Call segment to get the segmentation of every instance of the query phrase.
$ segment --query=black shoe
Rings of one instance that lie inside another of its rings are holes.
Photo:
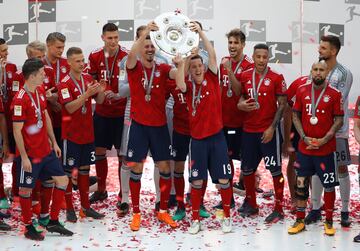
[[[156,202],[155,207],[155,211],[158,212],[159,212],[160,208],[160,202]]]
[[[11,216],[11,214],[9,213],[4,213],[0,211],[0,219],[6,218],[5,219],[12,217]]]
[[[168,206],[168,208],[172,208],[177,206],[176,194],[175,196],[175,194],[171,194],[169,197]]]
[[[360,243],[360,234],[358,234],[358,235],[354,237],[353,241],[359,243]]]
[[[190,193],[186,193],[186,203],[190,206],[192,206],[191,199],[191,194]]]
[[[32,240],[40,241],[44,240],[44,236],[39,232],[37,231],[35,227],[31,224],[31,225],[26,226],[25,237]]]
[[[221,200],[217,205],[213,206],[213,209],[221,210],[223,209],[222,202]],[[233,196],[231,202],[230,208],[231,206],[231,209],[235,208],[235,201]]]
[[[248,204],[244,209],[243,213],[242,211],[240,215],[245,218],[246,217],[250,217],[258,214],[259,212],[259,208],[255,208]]]
[[[351,220],[349,218],[349,212],[341,212],[341,222],[340,222],[342,227],[349,227],[351,224]]]
[[[283,213],[281,213],[277,211],[273,211],[271,214],[266,217],[265,222],[269,224],[270,223],[275,223],[279,221],[280,220],[284,219],[284,217]]]
[[[315,223],[321,220],[321,211],[319,210],[311,210],[307,216],[305,217],[304,222],[307,225],[314,223]]]
[[[11,230],[11,226],[7,224],[1,219],[0,220],[0,231],[10,231]]]
[[[239,213],[241,213],[245,211],[245,210],[249,205],[249,204],[246,199],[247,198],[245,198],[242,205],[241,206],[238,210]]]
[[[92,208],[84,209],[82,208],[80,212],[80,215],[83,217],[90,217],[94,219],[101,219],[105,217],[105,215],[97,212],[93,209]]]
[[[77,222],[77,218],[76,214],[74,210],[66,210],[66,221],[70,222],[75,223]]]
[[[98,201],[102,201],[108,198],[108,194],[107,191],[102,192],[96,191],[90,196],[89,200],[90,204],[92,204]]]
[[[129,211],[129,204],[125,202],[123,203],[120,202],[122,201],[118,201],[116,205],[117,209],[117,213],[118,217],[123,217],[127,215]]]
[[[70,236],[74,235],[72,234],[74,233],[64,227],[58,220],[50,220],[46,227],[46,230],[51,233],[59,233],[61,235]]]
[[[233,190],[236,190],[237,192],[241,192],[245,191],[245,188],[243,182],[239,181],[240,182],[233,183]]]

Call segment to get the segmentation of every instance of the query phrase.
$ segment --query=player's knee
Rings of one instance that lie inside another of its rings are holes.
[[[204,180],[195,180],[191,182],[191,187],[195,189],[202,189],[203,181]]]
[[[178,178],[179,179],[184,177],[184,172],[179,171],[181,172],[179,172],[175,170],[174,173],[174,178]]]
[[[160,170],[159,174],[161,179],[166,180],[170,180],[171,178],[171,173],[169,172],[170,173],[161,172]]]
[[[241,174],[244,176],[247,176],[251,175],[255,173],[255,170],[242,170]]]
[[[309,177],[300,177],[298,176],[296,180],[295,191],[295,195],[297,199],[302,200],[307,200],[309,197]]]
[[[158,161],[157,164],[158,170],[159,168],[160,173],[170,173],[171,171],[170,166],[170,162],[168,161]]]
[[[53,188],[54,186],[54,182],[51,180],[47,180],[49,181],[45,181],[41,182],[42,187],[45,188]]]
[[[134,182],[140,182],[142,175],[142,173],[140,172],[131,171],[130,176],[130,180]]]
[[[69,179],[66,175],[62,176],[55,176],[52,178],[56,181],[55,182],[56,187],[66,187],[68,185]]]
[[[279,167],[279,169],[278,168],[270,170],[272,177],[276,177],[282,175],[282,171]]]
[[[106,148],[100,147],[96,147],[95,150],[95,155],[106,155]]]
[[[220,179],[219,182],[220,188],[223,189],[228,189],[230,187],[230,183],[228,179]]]
[[[324,192],[335,192],[335,187],[326,187],[328,188],[324,188]]]

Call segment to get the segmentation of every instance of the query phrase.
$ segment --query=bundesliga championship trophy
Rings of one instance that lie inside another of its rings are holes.
[[[154,22],[159,26],[159,30],[150,32],[150,37],[154,46],[162,53],[171,58],[178,54],[178,53],[182,55],[182,57],[186,57],[191,54],[191,50],[199,45],[199,36],[196,32],[192,32],[189,28],[190,24],[190,20],[187,16],[180,14],[180,11],[176,11],[174,12],[170,12],[164,13],[155,18]]]

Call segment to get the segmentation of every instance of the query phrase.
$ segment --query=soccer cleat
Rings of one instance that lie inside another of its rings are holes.
[[[201,224],[199,220],[194,220],[196,221],[193,221],[191,225],[188,229],[188,232],[191,234],[197,234],[201,229]]]
[[[35,218],[32,219],[32,224],[34,228],[35,228],[38,233],[40,233],[44,232],[45,229],[40,225],[38,220]]]
[[[168,208],[172,208],[176,206],[177,206],[176,194],[175,196],[175,194],[171,194],[169,197],[168,206]]]
[[[321,220],[321,211],[319,210],[311,210],[307,216],[305,218],[304,223],[307,225],[314,223],[315,223]]]
[[[48,215],[44,217],[40,217],[38,221],[39,225],[43,227],[46,227],[48,225],[50,218],[49,220],[49,215]]]
[[[210,215],[203,204],[201,205],[200,206],[199,213],[200,217],[205,218],[211,217],[210,216]]]
[[[74,233],[64,227],[58,220],[50,220],[46,227],[47,231],[51,233],[59,233],[61,235],[70,236],[74,235],[72,234]]]
[[[127,215],[129,211],[129,204],[125,202],[123,203],[122,204],[119,200],[116,205],[117,209],[117,216],[119,217],[123,217]]]
[[[223,234],[224,233],[230,233],[232,230],[232,219],[229,217],[225,218],[224,218],[221,224]]]
[[[74,223],[77,222],[77,217],[75,212],[74,209],[69,209],[71,210],[66,210],[66,221]]]
[[[177,208],[177,211],[176,209],[175,213],[172,218],[175,221],[179,221],[183,219],[186,215],[185,208]]]
[[[79,215],[81,218],[90,217],[94,219],[101,219],[105,217],[105,215],[97,212],[93,209],[91,208],[85,209],[81,208]]]
[[[102,201],[108,198],[108,194],[107,191],[102,192],[98,191],[96,191],[90,196],[89,200],[90,204],[92,204],[99,201]]]
[[[0,231],[10,231],[11,230],[11,226],[7,224],[1,219],[0,220]]]
[[[1,198],[0,201],[0,209],[9,209],[10,207],[9,203],[8,202],[7,198]]]
[[[26,226],[26,230],[24,234],[26,238],[33,240],[40,241],[44,240],[44,236],[39,232],[37,231],[35,227],[31,224],[31,225]]]
[[[138,231],[140,228],[141,221],[141,217],[140,213],[135,213],[134,212],[132,221],[130,225],[130,229],[133,231]]]
[[[246,208],[247,208],[249,204],[246,199],[247,198],[245,198],[242,205],[241,206],[238,210],[239,214],[240,213],[244,212]]]
[[[334,229],[332,220],[327,220],[324,222],[324,226],[325,234],[329,236],[333,236],[336,232],[335,227]]]
[[[358,234],[358,235],[354,237],[353,241],[359,243],[360,243],[360,234]]]
[[[295,223],[290,227],[288,229],[288,234],[292,235],[300,233],[300,232],[305,230],[305,224],[303,219],[296,219]]]
[[[341,212],[341,222],[340,222],[342,227],[349,227],[351,224],[351,220],[349,218],[349,212]]]
[[[269,224],[270,223],[276,223],[280,220],[284,219],[284,217],[283,213],[281,213],[277,211],[273,211],[271,214],[266,217],[265,222]]]
[[[239,181],[240,182],[233,183],[233,192],[239,194],[244,194],[245,192],[245,188],[243,184],[243,182]]]
[[[155,205],[155,212],[159,212],[160,208],[160,202],[156,202]]]
[[[259,212],[259,208],[253,208],[252,206],[248,205],[247,205],[241,213],[240,215],[245,218],[245,217],[249,217],[257,215]]]
[[[164,212],[158,212],[157,215],[158,220],[165,223],[166,224],[172,227],[172,228],[176,228],[177,226],[177,224],[166,211]]]

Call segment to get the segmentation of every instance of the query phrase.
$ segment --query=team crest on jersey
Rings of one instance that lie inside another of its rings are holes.
[[[155,77],[160,77],[160,72],[158,71],[155,72]]]
[[[237,74],[239,74],[243,71],[241,70],[243,69],[239,68],[236,73]]]
[[[205,79],[202,83],[203,86],[206,86],[207,84],[207,80]]]
[[[26,184],[32,184],[33,178],[31,176],[27,176],[25,179]]]
[[[67,162],[69,166],[74,166],[75,163],[75,159],[73,158],[69,158],[68,157]]]
[[[324,102],[326,103],[330,101],[330,96],[326,95],[325,95],[323,99]]]
[[[196,169],[192,169],[192,175],[191,173],[192,177],[197,177],[199,174],[198,170]]]
[[[22,106],[20,105],[15,105],[14,108],[14,116],[22,116]]]
[[[12,78],[13,77],[12,72],[8,71],[10,72],[7,72],[7,74],[8,78]]]
[[[267,78],[264,80],[264,85],[267,86],[269,86],[271,82],[271,80]]]
[[[66,67],[61,67],[61,71],[62,73],[66,73],[67,71]]]
[[[133,157],[134,151],[132,149],[128,149],[128,157],[131,158]]]

